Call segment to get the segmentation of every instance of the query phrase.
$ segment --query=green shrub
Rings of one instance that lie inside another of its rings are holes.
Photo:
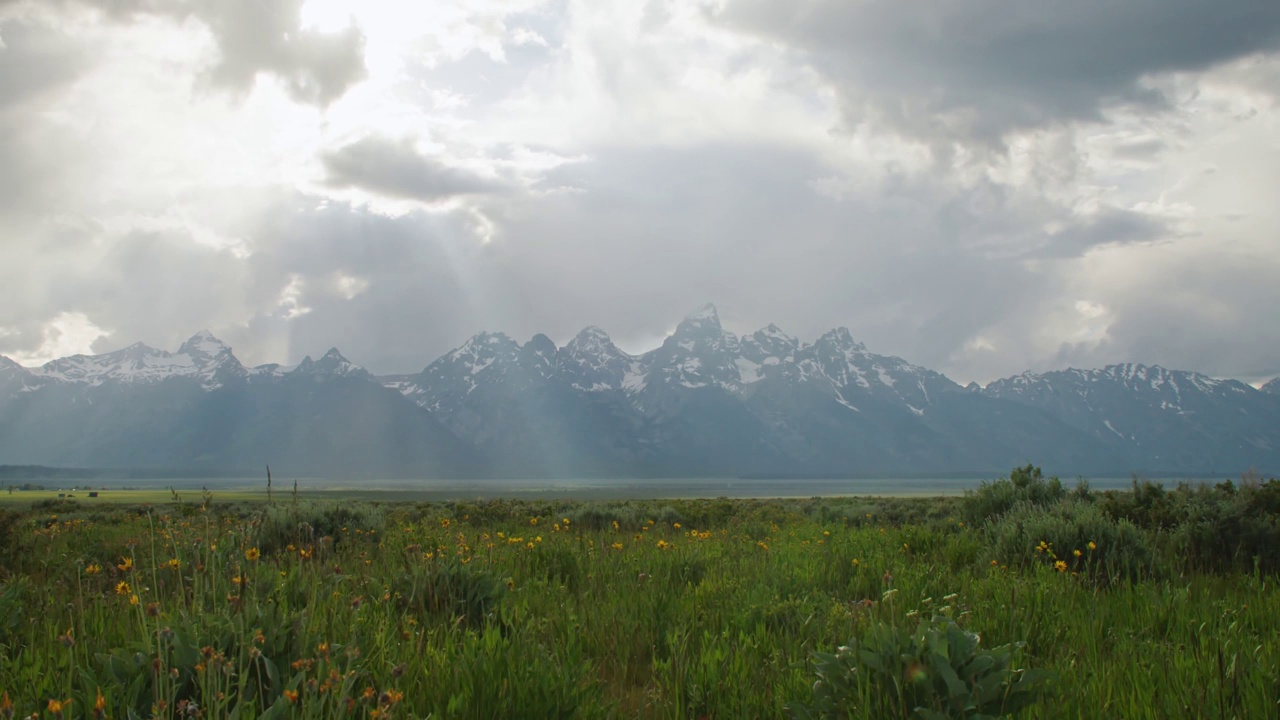
[[[280,553],[289,545],[305,546],[326,537],[331,538],[335,544],[343,540],[358,537],[378,538],[384,531],[386,523],[385,511],[380,507],[365,503],[349,505],[339,505],[316,503],[296,503],[288,505],[279,505],[266,507],[251,523],[252,531],[249,542],[266,554]]]
[[[986,528],[989,546],[994,554],[993,561],[1021,566],[1063,563],[1062,569],[1101,580],[1147,576],[1154,572],[1152,549],[1145,535],[1127,520],[1110,518],[1097,504],[1071,499],[1046,507],[1027,502],[1016,505],[997,521]]]
[[[842,720],[849,717],[942,719],[1008,717],[1046,697],[1051,674],[1044,670],[1029,670],[1015,667],[1021,642],[986,650],[980,648],[980,635],[964,630],[950,617],[936,616],[910,631],[880,622],[871,626],[861,641],[855,640],[835,653],[815,653],[816,675],[812,705],[788,704],[787,711],[798,720]]]
[[[1022,504],[1043,507],[1056,503],[1065,496],[1065,489],[1057,477],[1044,478],[1040,468],[1029,464],[1023,467],[1013,468],[1008,479],[1001,479],[991,482],[984,481],[976,491],[967,491],[961,504],[961,513],[967,523],[976,526],[993,521],[1011,510],[1015,505]]]

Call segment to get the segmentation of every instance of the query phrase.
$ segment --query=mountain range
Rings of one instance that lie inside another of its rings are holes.
[[[1272,474],[1280,469],[1280,380],[1257,389],[1238,381],[1138,364],[1032,373],[968,387],[897,357],[872,354],[843,327],[806,344],[771,325],[741,338],[723,328],[713,305],[689,314],[659,347],[638,356],[625,353],[599,328],[587,327],[561,348],[543,334],[522,344],[502,333],[482,332],[412,375],[376,376],[347,360],[337,349],[293,367],[242,365],[226,344],[204,331],[171,353],[139,344],[97,356],[76,355],[30,369],[0,356],[0,463],[187,470],[256,470],[267,464],[289,474],[355,477],[690,477],[993,474],[1030,461],[1063,475],[1235,474],[1251,468]]]

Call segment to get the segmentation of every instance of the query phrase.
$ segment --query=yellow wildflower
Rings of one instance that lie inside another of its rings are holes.
[[[102,569],[99,564],[91,564],[85,567],[85,575],[96,575],[100,573]]]
[[[122,558],[121,563],[117,565],[118,569],[126,572],[132,570],[134,566],[134,562],[132,557]]]
[[[1054,568],[1059,572],[1065,572],[1068,568],[1067,563],[1060,560],[1054,563]]]
[[[1095,542],[1091,541],[1090,541],[1087,546],[1089,550],[1096,550],[1097,546]]]
[[[260,557],[260,550],[256,547],[245,549],[244,555],[245,559],[250,562],[257,561]]]
[[[131,593],[131,588],[128,582],[124,581],[120,581],[116,586],[115,591],[117,595],[126,595]]]

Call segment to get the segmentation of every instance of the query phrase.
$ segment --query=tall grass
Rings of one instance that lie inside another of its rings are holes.
[[[1273,575],[1260,569],[1222,571],[1187,565],[1162,531],[1108,513],[1105,501],[1065,494],[1053,502],[1014,504],[975,523],[956,502],[858,500],[637,502],[587,505],[559,502],[501,502],[394,506],[277,504],[272,508],[204,505],[193,514],[160,507],[84,515],[75,507],[29,511],[14,526],[23,548],[0,582],[0,713],[7,696],[15,715],[82,717],[529,717],[774,718],[813,695],[815,653],[830,653],[877,626],[911,628],[940,610],[991,649],[1022,642],[1017,662],[1051,672],[1056,700],[1027,707],[1021,718],[1272,717],[1280,700],[1280,600]],[[1141,562],[1127,559],[1138,542],[1146,543]]]

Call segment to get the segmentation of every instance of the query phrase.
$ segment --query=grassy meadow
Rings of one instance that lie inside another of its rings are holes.
[[[1127,494],[1065,487],[1028,466],[963,498],[844,498],[800,500],[522,501],[359,503],[276,498],[274,503],[217,497],[154,498],[150,504],[48,499],[0,506],[0,717],[165,718],[614,718],[959,717],[999,716],[1023,700],[1019,718],[1276,718],[1280,708],[1280,594],[1276,593],[1280,482],[1170,489],[1138,484]]]

